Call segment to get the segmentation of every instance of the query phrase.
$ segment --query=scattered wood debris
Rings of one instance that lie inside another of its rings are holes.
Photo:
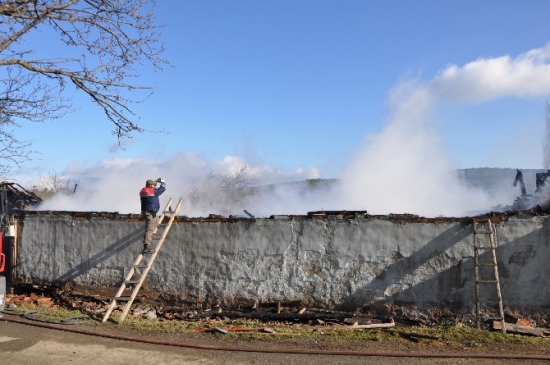
[[[459,315],[448,308],[438,308],[428,311],[421,311],[414,306],[396,305],[380,301],[371,301],[352,312],[317,308],[308,303],[293,301],[260,302],[257,298],[252,302],[218,303],[210,307],[204,307],[200,304],[184,302],[160,296],[151,288],[146,287],[143,292],[143,296],[138,297],[129,315],[164,321],[174,320],[195,321],[223,321],[230,322],[237,319],[246,319],[269,322],[279,322],[287,324],[304,324],[329,329],[359,330],[364,329],[381,329],[388,330],[396,325],[426,327],[441,325],[455,325],[459,323],[470,326],[475,326],[475,316],[469,313]],[[27,304],[43,307],[61,307],[75,309],[92,316],[102,316],[117,288],[74,286],[70,285],[60,286],[32,285],[24,287],[15,294],[7,294],[6,299],[6,308]],[[544,312],[532,314],[527,318],[522,314],[510,308],[506,314],[506,332],[524,335],[544,337],[550,337],[550,329],[546,329],[550,322],[550,316]],[[422,339],[439,340],[410,332],[396,331],[402,337],[415,341]],[[483,325],[485,329],[500,329],[500,323],[487,320]],[[268,331],[260,331],[256,328],[256,333],[271,333]],[[486,316],[492,317],[489,308]]]
[[[505,323],[506,329],[507,332],[525,335],[535,336],[542,337],[546,337],[550,336],[550,329],[540,328],[533,327],[529,325],[530,326],[509,323]],[[502,325],[500,321],[493,321],[493,329],[498,330],[502,330]]]

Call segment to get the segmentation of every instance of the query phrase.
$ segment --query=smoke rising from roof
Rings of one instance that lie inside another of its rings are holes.
[[[171,197],[176,200],[181,197],[185,200],[180,213],[189,216],[202,216],[210,214],[242,214],[244,209],[254,210],[249,206],[270,203],[263,200],[268,192],[274,196],[278,194],[278,188],[259,189],[254,186],[267,182],[276,183],[314,178],[318,178],[319,170],[313,167],[308,169],[302,168],[295,172],[286,172],[258,164],[251,164],[237,156],[227,156],[219,161],[208,161],[197,153],[183,152],[171,156],[163,161],[152,159],[117,159],[105,160],[95,165],[83,167],[74,165],[68,167],[62,174],[78,184],[75,194],[58,194],[47,200],[37,209],[44,210],[89,211],[117,211],[121,213],[140,213],[139,191],[145,184],[146,180],[162,177],[166,180],[167,190],[161,197],[161,205]],[[288,207],[292,204],[286,201],[280,205]],[[244,170],[244,175],[237,175]],[[34,184],[29,180],[28,185]]]
[[[429,81],[403,80],[390,91],[388,104],[391,111],[387,124],[379,134],[366,136],[363,145],[356,150],[336,184],[315,185],[315,179],[307,183],[315,189],[294,185],[282,184],[259,188],[255,187],[275,183],[319,178],[323,175],[316,166],[290,172],[247,161],[237,156],[228,156],[220,161],[209,161],[194,153],[181,152],[162,161],[137,159],[113,159],[88,167],[69,166],[63,174],[81,182],[75,195],[59,195],[45,203],[40,209],[71,210],[116,211],[127,213],[139,211],[138,191],[147,179],[162,177],[167,181],[168,190],[164,197],[184,198],[183,215],[202,216],[208,214],[242,214],[244,208],[260,217],[274,214],[303,214],[310,210],[366,210],[373,214],[410,213],[428,216],[446,215],[451,216],[465,215],[469,211],[483,210],[500,203],[506,204],[515,197],[513,189],[490,196],[480,190],[463,186],[452,172],[456,167],[450,158],[438,130],[440,122],[436,113],[437,104],[444,102],[480,102],[506,96],[519,97],[538,97],[546,95],[550,81],[550,45],[512,58],[508,56],[479,59],[461,66],[450,65]],[[241,182],[238,175],[245,165],[245,179]]]
[[[463,186],[450,172],[455,169],[438,134],[438,121],[434,111],[439,102],[480,102],[506,96],[521,97],[545,96],[550,82],[550,44],[542,48],[532,50],[513,59],[508,56],[477,60],[462,66],[450,65],[429,82],[419,83],[413,80],[404,80],[391,91],[389,104],[393,112],[386,127],[379,135],[368,137],[348,166],[343,175],[345,206],[351,209],[363,208],[379,213],[398,213],[405,212],[431,216],[436,215],[463,215],[470,211],[485,210],[499,203],[495,198],[513,199],[513,189],[490,196],[480,190]]]
[[[345,171],[343,177],[343,200],[347,209],[364,209],[377,214],[400,213],[412,213],[426,216],[449,215],[464,215],[467,211],[487,209],[490,205],[489,197],[480,191],[464,187],[453,173],[454,167],[437,132],[438,121],[433,112],[435,100],[427,88],[407,82],[393,89],[391,102],[395,107],[390,120],[385,129],[378,135],[368,136],[364,144],[357,152]]]

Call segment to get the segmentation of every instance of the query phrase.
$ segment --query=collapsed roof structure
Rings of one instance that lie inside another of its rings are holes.
[[[12,182],[2,182],[0,185],[0,191],[5,192],[6,196],[4,198],[4,193],[0,193],[2,200],[1,205],[6,208],[3,211],[9,215],[15,212],[20,210],[24,210],[30,207],[36,206],[42,202],[42,199],[32,191],[27,190],[20,185],[16,183]]]
[[[546,172],[540,172],[535,174],[536,191],[532,194],[528,194],[525,185],[523,178],[523,174],[521,170],[517,169],[516,175],[513,184],[514,188],[519,184],[521,191],[521,196],[517,197],[512,206],[506,207],[506,210],[527,210],[533,208],[538,207],[545,211],[550,211],[550,185],[547,180],[550,176],[550,169]]]

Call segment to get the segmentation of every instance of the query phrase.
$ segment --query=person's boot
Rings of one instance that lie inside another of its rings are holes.
[[[142,251],[142,254],[149,253],[153,252],[152,251],[152,249],[151,249],[149,244],[144,244],[144,247]]]

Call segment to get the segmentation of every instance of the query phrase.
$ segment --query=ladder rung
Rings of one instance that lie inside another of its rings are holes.
[[[138,268],[142,269],[143,268],[147,268],[148,265],[134,265],[134,268]]]
[[[475,234],[493,234],[493,232],[491,231],[474,231]]]
[[[130,301],[131,299],[131,297],[115,297],[114,300],[117,301]]]
[[[492,263],[477,263],[479,264],[475,264],[475,266],[497,266],[496,264]]]
[[[477,246],[479,247],[474,247],[475,249],[482,250],[492,250],[493,248],[494,247],[486,246]]]
[[[496,283],[499,281],[495,280],[476,280],[477,283]]]
[[[140,283],[140,280],[129,280],[124,282],[126,283],[124,284],[136,284]]]

